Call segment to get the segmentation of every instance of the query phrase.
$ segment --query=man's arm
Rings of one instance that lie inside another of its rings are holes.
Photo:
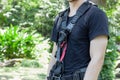
[[[57,48],[56,43],[54,43],[52,54],[49,64],[47,74],[48,77],[49,73],[56,61],[55,56],[54,58]]]
[[[85,75],[84,80],[97,80],[98,78],[98,76],[101,70],[104,60],[106,48],[108,40],[107,36],[106,36],[102,35],[104,36],[99,36],[95,38],[92,40],[91,39],[90,46],[90,54],[91,60],[86,71]]]

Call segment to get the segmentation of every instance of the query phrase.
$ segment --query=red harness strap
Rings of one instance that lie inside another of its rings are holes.
[[[60,60],[62,62],[65,56],[67,48],[67,44],[68,43],[64,42],[61,44],[61,48],[63,48],[62,54]]]

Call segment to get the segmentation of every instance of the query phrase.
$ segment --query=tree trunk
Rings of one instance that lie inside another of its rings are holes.
[[[89,0],[97,4],[98,5],[105,5],[106,4],[106,0]]]
[[[105,6],[106,2],[106,0],[88,0],[91,1],[97,4],[97,5],[101,5]],[[69,5],[67,0],[64,0],[64,3],[67,8]]]
[[[0,67],[13,67],[16,62],[20,62],[24,59],[12,59],[4,62],[0,62]]]

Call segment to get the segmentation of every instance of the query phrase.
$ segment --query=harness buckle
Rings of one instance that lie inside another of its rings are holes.
[[[80,77],[80,73],[75,73],[73,76],[73,80],[82,80]]]
[[[58,76],[53,75],[53,80],[61,80],[61,76],[62,75]]]

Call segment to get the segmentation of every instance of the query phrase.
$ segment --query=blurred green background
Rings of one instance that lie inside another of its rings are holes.
[[[44,80],[47,72],[47,68],[49,61],[52,49],[53,44],[50,40],[50,38],[51,30],[53,26],[53,22],[57,14],[68,6],[68,2],[64,0],[0,0],[0,80]],[[120,0],[107,0],[105,5],[105,0],[100,0],[103,2],[98,1],[97,3],[102,4],[98,6],[105,11],[109,19],[110,38],[108,47],[106,52],[106,56],[103,68],[101,72],[102,80],[120,80],[120,65],[119,67],[120,61],[119,55],[120,53]]]

